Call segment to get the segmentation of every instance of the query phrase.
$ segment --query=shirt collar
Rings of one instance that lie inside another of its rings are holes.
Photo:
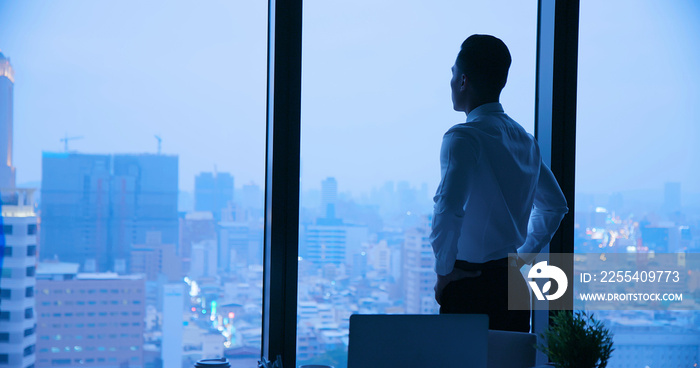
[[[471,122],[482,116],[497,113],[503,113],[504,111],[502,105],[498,102],[494,102],[492,103],[488,103],[481,105],[469,112],[467,116],[467,123]]]

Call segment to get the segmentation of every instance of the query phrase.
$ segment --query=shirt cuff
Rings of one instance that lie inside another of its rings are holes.
[[[455,261],[453,260],[452,262],[446,261],[441,261],[436,259],[435,268],[435,272],[439,275],[444,276],[450,274],[453,270]]]

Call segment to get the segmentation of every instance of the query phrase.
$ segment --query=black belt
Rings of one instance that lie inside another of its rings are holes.
[[[496,269],[504,269],[508,268],[511,264],[510,258],[506,257],[501,259],[494,260],[483,263],[474,263],[466,261],[460,260],[456,260],[454,267],[462,270],[469,271],[476,271]],[[513,259],[513,261],[513,267],[515,264]]]

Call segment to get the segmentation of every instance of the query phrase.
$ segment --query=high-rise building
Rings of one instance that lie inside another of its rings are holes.
[[[373,244],[369,247],[368,256],[368,261],[372,269],[377,272],[378,275],[382,277],[385,276],[390,275],[391,271],[392,261],[392,251],[388,244],[386,240],[380,240],[377,244]]]
[[[328,177],[328,178],[322,181],[321,186],[322,187],[321,194],[321,207],[322,213],[326,215],[326,217],[335,217],[335,208],[337,204],[338,192],[338,185],[336,179],[332,177]]]
[[[251,265],[262,264],[262,241],[263,223],[255,221],[242,222],[221,222],[218,227],[219,259],[219,270],[232,271],[237,268],[244,269]]]
[[[142,275],[119,275],[115,273],[78,273],[79,263],[48,262],[39,264],[37,271],[37,352],[36,367],[77,366],[108,368],[129,367],[143,367],[143,341],[145,310],[145,284]]]
[[[240,197],[236,200],[239,201],[243,211],[248,214],[247,218],[257,219],[263,216],[264,197],[261,188],[257,185],[253,183],[243,185],[243,186],[240,192]]]
[[[0,51],[0,189],[7,188],[15,188],[15,169],[12,164],[13,162],[13,101],[14,71],[9,60]]]
[[[233,200],[234,186],[234,178],[230,173],[204,172],[198,175],[195,179],[195,211],[208,211],[212,213],[215,219],[220,220],[222,210],[228,207]]]
[[[149,231],[161,231],[163,243],[178,244],[178,216],[177,209],[178,187],[178,156],[144,154],[140,155],[103,155],[68,153],[44,153],[42,159],[41,220],[41,259],[52,259],[56,257],[62,261],[81,263],[84,272],[110,271],[125,273],[129,270],[130,250],[134,244],[144,244]]]
[[[2,272],[0,280],[0,366],[19,367],[24,368],[33,367],[35,363],[36,325],[35,312],[36,257],[37,249],[36,242],[37,220],[32,199],[33,190],[29,189],[1,190],[2,206],[0,221],[1,230],[0,237],[0,268]]]
[[[130,272],[133,274],[145,274],[147,281],[156,281],[162,274],[168,282],[178,281],[183,278],[182,267],[182,262],[180,258],[176,253],[175,244],[163,244],[161,238],[161,233],[157,231],[147,233],[145,244],[137,244],[132,247],[131,252]]]
[[[180,239],[178,253],[182,260],[183,264],[183,272],[187,273],[190,269],[191,258],[192,254],[192,245],[199,242],[213,240],[217,240],[217,229],[216,222],[211,212],[193,212],[186,214],[180,218],[179,235]]]
[[[432,248],[429,241],[430,229],[427,225],[416,228],[406,231],[403,254],[403,277],[406,309],[406,313],[413,314],[432,314],[437,313],[438,307],[435,301],[433,288],[437,278],[434,269],[434,257]]]
[[[163,367],[182,367],[183,345],[183,312],[185,304],[184,301],[185,290],[183,284],[166,284],[163,289],[163,323],[161,357],[163,363]]]
[[[368,228],[364,226],[345,224],[319,224],[307,225],[304,230],[304,248],[301,256],[318,265],[332,264],[337,265],[352,265],[354,255],[361,253],[362,246],[368,239]]]
[[[188,273],[188,276],[193,279],[204,278],[217,276],[218,254],[217,244],[215,240],[204,240],[202,241],[192,244],[191,253],[190,269]]]

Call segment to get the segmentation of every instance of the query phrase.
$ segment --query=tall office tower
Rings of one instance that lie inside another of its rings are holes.
[[[377,243],[370,246],[368,252],[368,262],[372,269],[381,277],[390,275],[392,266],[392,249],[390,249],[386,240],[382,240]]]
[[[263,216],[264,196],[261,188],[257,185],[253,183],[248,184],[242,186],[240,198],[238,200],[241,204],[242,210],[249,213],[249,217],[255,219]]]
[[[140,155],[100,155],[69,153],[44,153],[42,158],[41,225],[41,259],[57,259],[81,264],[84,272],[109,271],[128,273],[131,247],[135,244],[144,244],[148,231],[161,231],[163,244],[178,244],[178,214],[177,209],[178,187],[178,156],[144,154]]]
[[[10,61],[0,51],[0,189],[7,188],[15,188],[15,169],[12,165],[13,139],[13,96],[14,74]]]
[[[33,367],[35,362],[36,327],[35,312],[35,291],[36,242],[37,222],[32,198],[33,190],[29,189],[1,190],[2,205],[0,223],[2,231],[0,235],[0,268],[2,272],[0,280],[0,366],[19,367],[24,368]]]
[[[183,276],[182,269],[182,262],[180,258],[177,254],[175,244],[163,244],[161,238],[161,233],[157,231],[147,233],[145,244],[136,244],[131,248],[130,267],[131,274],[145,274],[147,281],[154,281],[158,280],[159,276],[163,275],[167,281],[172,282],[181,280]]]
[[[220,270],[229,271],[239,268],[247,268],[247,264],[255,264],[248,261],[251,245],[250,229],[247,223],[235,222],[222,222],[218,228],[218,266]]]
[[[216,229],[216,222],[211,212],[193,212],[185,214],[184,218],[180,218],[180,224],[179,235],[180,239],[178,253],[182,260],[183,264],[183,272],[187,273],[190,269],[191,258],[192,254],[192,244],[207,240],[216,240],[217,236]]]
[[[323,265],[332,264],[339,265],[344,264],[350,266],[352,265],[354,255],[361,253],[362,244],[368,241],[368,228],[364,226],[345,224],[323,224],[319,223],[314,225],[307,225],[304,230],[305,248],[302,257],[318,265]]]
[[[247,222],[221,222],[218,227],[218,239],[219,249],[218,253],[219,265],[219,269],[225,271],[233,271],[237,269],[247,269],[249,265],[262,265],[262,259],[263,223],[256,221],[249,221]]]
[[[406,313],[413,314],[432,314],[437,313],[438,307],[435,301],[433,288],[436,281],[436,275],[434,269],[434,260],[433,251],[429,241],[430,228],[426,226],[421,227],[408,230],[405,235],[403,255],[403,277]]]
[[[229,203],[233,201],[234,183],[233,175],[226,173],[218,173],[204,172],[195,177],[195,211],[207,211],[211,212],[216,220],[220,220],[222,210],[228,207]]]
[[[39,264],[37,270],[37,352],[36,367],[53,367],[57,366],[114,368],[125,367],[143,367],[143,342],[145,307],[145,283],[143,277],[139,275],[121,276],[115,273],[78,273],[79,264],[73,263],[48,262]]]
[[[194,243],[191,248],[190,268],[188,274],[189,277],[196,280],[203,278],[213,277],[217,276],[218,252],[216,240],[204,240],[199,242]]]
[[[184,300],[185,290],[183,284],[166,284],[163,289],[163,323],[161,356],[163,363],[163,367],[182,367],[183,343],[183,335],[184,331],[183,324],[183,313],[185,306]]]
[[[679,211],[681,208],[681,182],[666,182],[664,185],[664,210],[671,212]]]
[[[336,179],[332,177],[328,177],[327,179],[323,180],[321,184],[322,188],[321,193],[321,206],[322,214],[329,218],[335,217],[335,207],[337,204],[338,192],[338,188]]]

